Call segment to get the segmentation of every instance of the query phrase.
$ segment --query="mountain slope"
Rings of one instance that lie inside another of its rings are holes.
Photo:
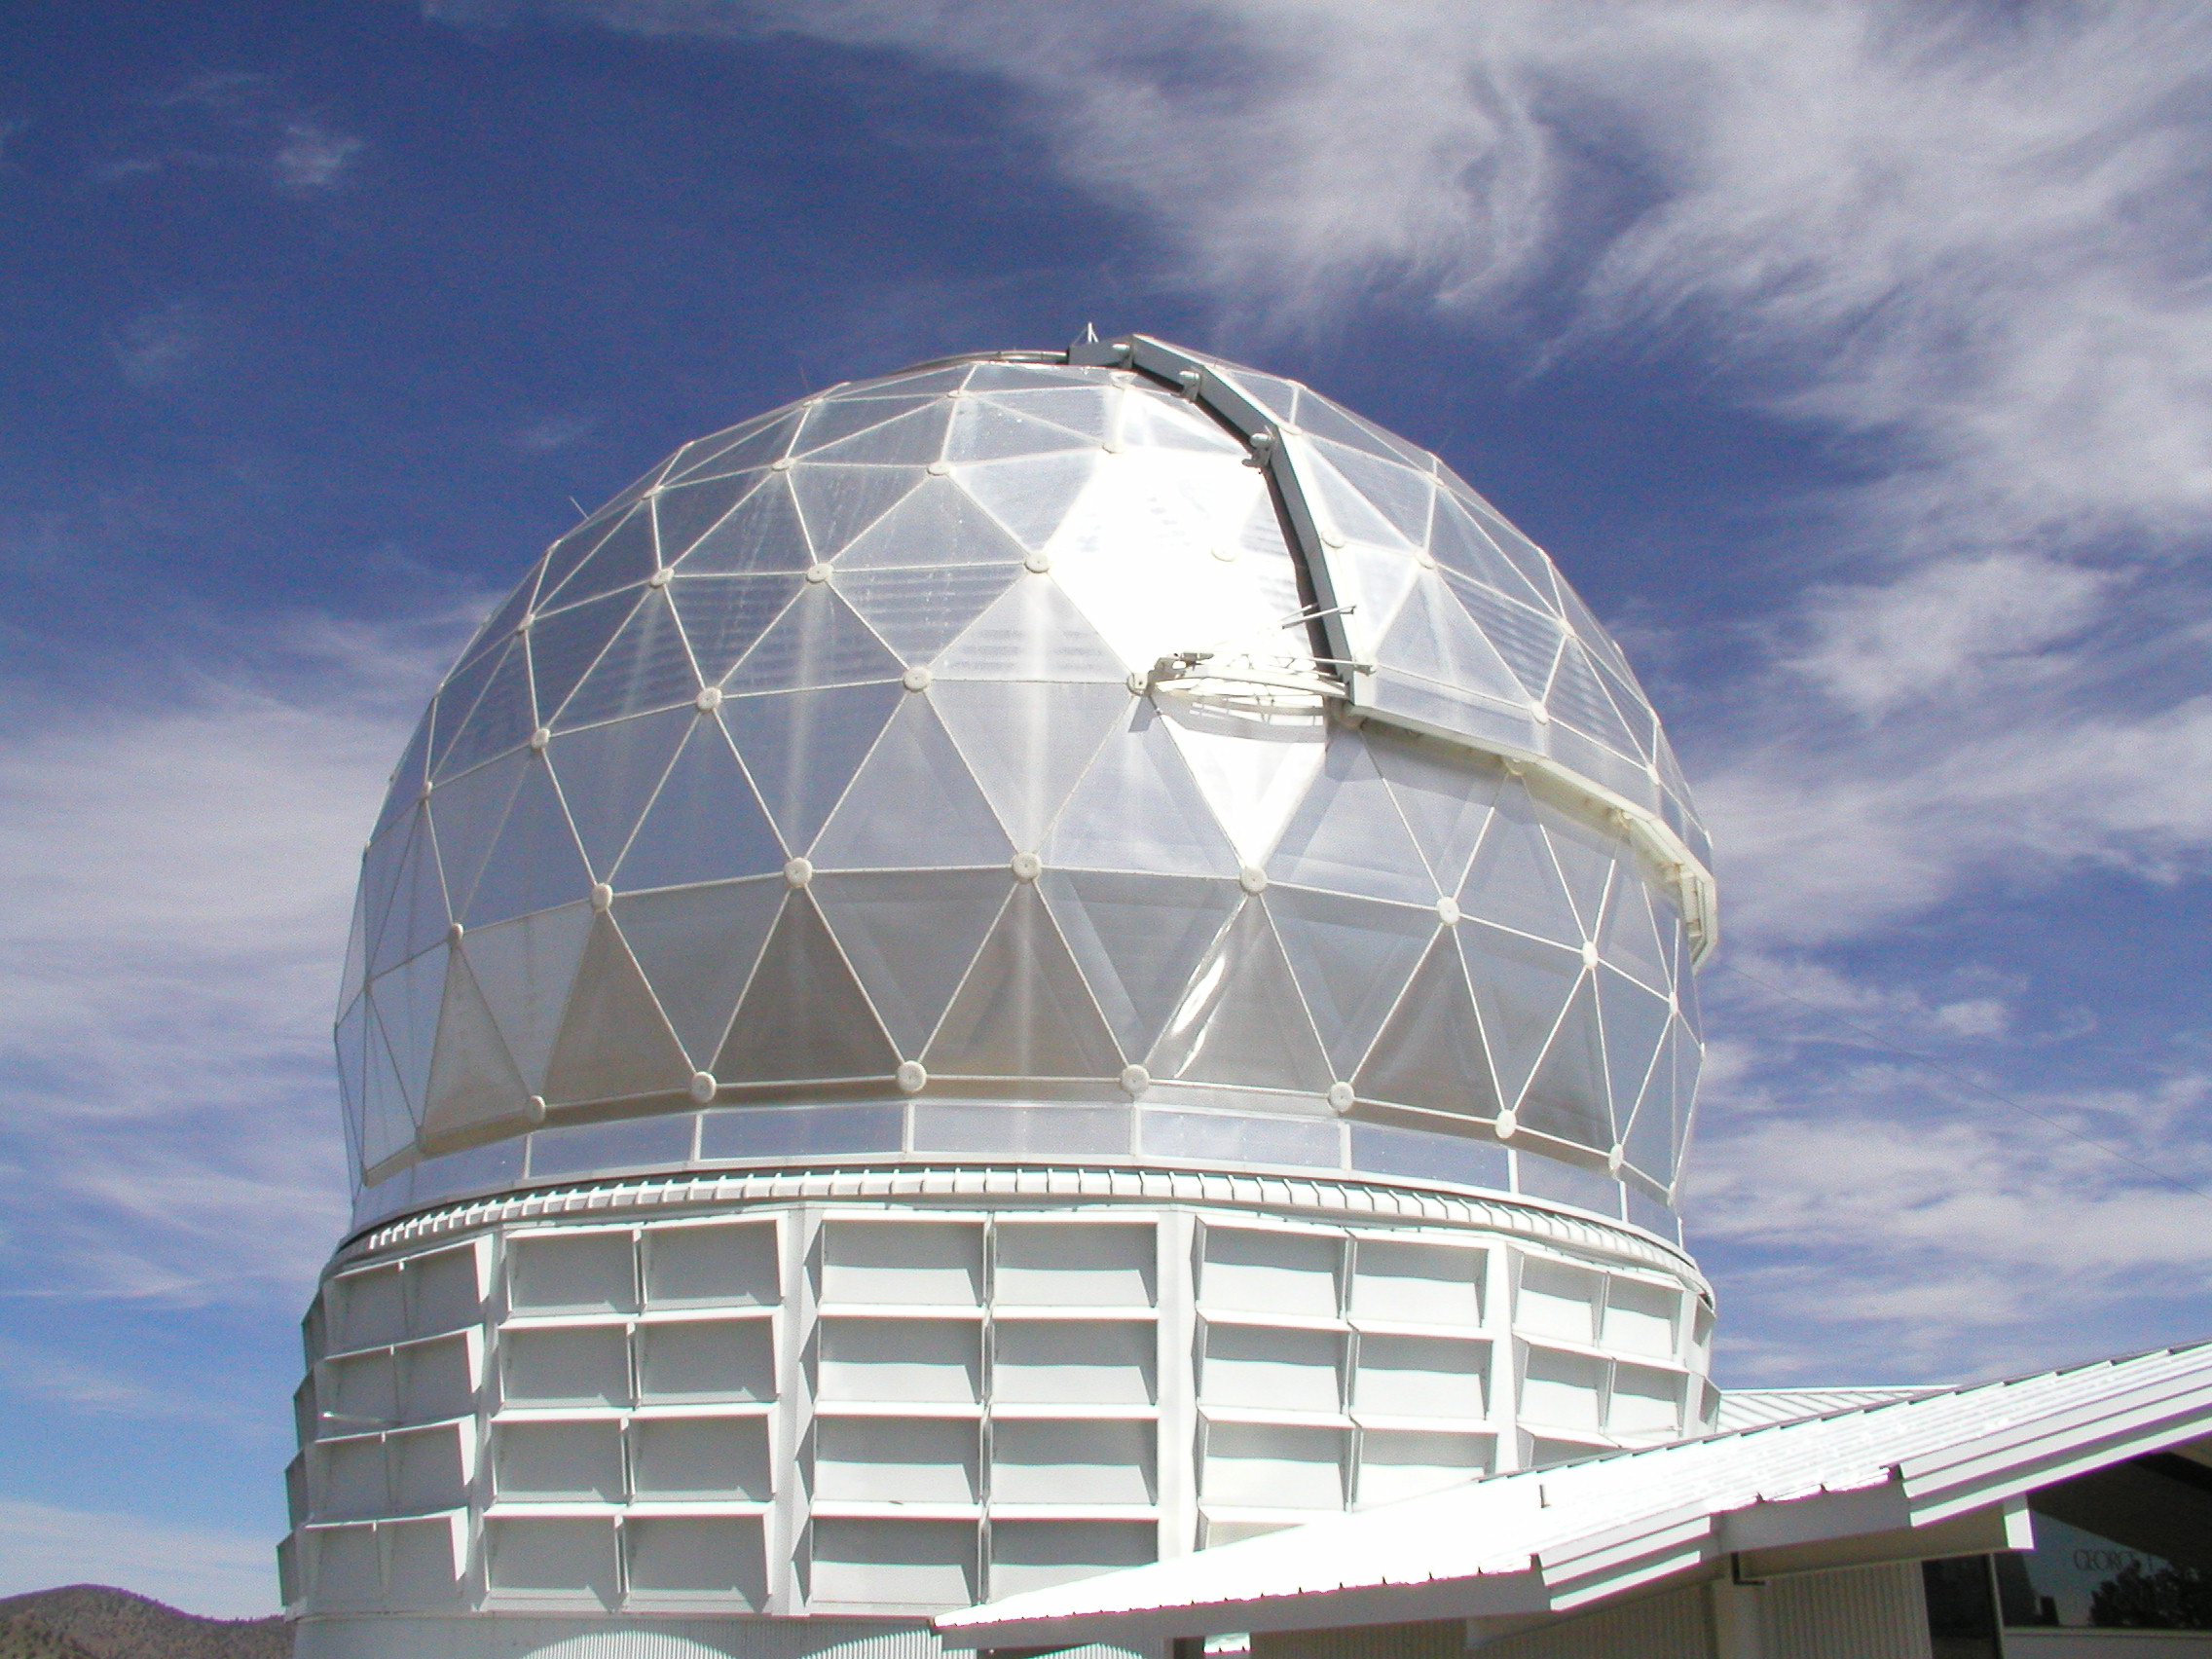
[[[121,1589],[92,1585],[75,1585],[0,1599],[0,1659],[290,1659],[292,1629],[279,1617],[238,1621],[202,1618]]]

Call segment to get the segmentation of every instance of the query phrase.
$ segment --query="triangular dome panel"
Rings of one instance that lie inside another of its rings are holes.
[[[1013,461],[961,465],[956,478],[961,488],[977,500],[1028,551],[1044,550],[1098,468],[1099,452],[1085,450],[1063,456],[1032,457]]]
[[[1017,580],[972,623],[938,659],[933,668],[938,678],[999,681],[1045,681],[1123,683],[1127,674],[1124,664],[1051,578],[1034,574]]]
[[[830,462],[895,464],[925,464],[941,459],[950,414],[949,401],[933,397],[915,409],[830,443],[815,446],[811,430],[801,433],[801,451],[808,460]]]
[[[1580,642],[1571,639],[1565,643],[1545,700],[1555,719],[1562,719],[1625,756],[1640,759],[1643,757],[1631,731],[1601,682]]]
[[[1417,743],[1371,731],[1365,735],[1367,749],[1420,848],[1440,892],[1455,893],[1460,888],[1505,775],[1494,766],[1464,756],[1440,755]]]
[[[695,483],[663,484],[649,497],[662,564],[674,565],[768,475],[762,472],[729,474]]]
[[[1130,709],[1127,689],[1115,684],[938,680],[929,690],[930,701],[1017,849],[1034,851],[1107,734]]]
[[[1607,889],[1616,878],[1635,880],[1636,860],[1623,834],[1592,825],[1545,802],[1537,810],[1552,853],[1577,915],[1584,938],[1596,938]]]
[[[612,905],[615,921],[661,1009],[696,1069],[710,1068],[781,906],[786,886],[778,875],[622,896]]]
[[[885,516],[929,476],[919,466],[841,465],[808,461],[792,467],[789,481],[816,557],[824,562],[836,559],[856,539]]]
[[[593,874],[607,879],[696,718],[688,709],[675,709],[562,734],[549,744],[546,754]]]
[[[953,478],[925,476],[922,482],[841,551],[836,561],[840,574],[850,570],[981,564],[1019,565],[1026,551]]]
[[[722,682],[725,692],[738,693],[898,679],[905,666],[826,582],[807,584]]]
[[[1330,734],[1324,765],[1276,844],[1268,867],[1273,881],[1432,906],[1441,893],[1361,735],[1339,729]]]
[[[460,949],[468,958],[477,988],[498,1027],[527,1093],[543,1093],[544,1070],[589,933],[592,913],[584,903],[577,903],[465,934]]]
[[[1034,884],[1017,884],[943,1017],[923,1061],[937,1075],[1030,1078],[1113,1076],[1123,1059],[1105,1023]]]
[[[1462,921],[1454,931],[1465,966],[1501,1102],[1516,1107],[1582,975],[1580,954],[1470,921]]]
[[[928,662],[1025,572],[1019,564],[980,565],[962,564],[916,569],[866,569],[848,571],[840,565],[836,581],[838,592],[899,655],[914,665]]]
[[[1593,977],[1604,1039],[1605,1068],[1616,1133],[1624,1136],[1673,1016],[1667,1000],[1649,993],[1603,966]]]
[[[1062,811],[1045,854],[1047,864],[1065,867],[1139,869],[1167,873],[1234,875],[1240,866],[1234,849],[1208,807],[1163,720],[1142,703],[1132,705],[1131,720],[1108,736],[1097,756]]]
[[[1603,1040],[1594,977],[1586,976],[1575,989],[1518,1108],[1524,1127],[1601,1152],[1609,1151],[1614,1141]]]
[[[551,608],[559,589],[608,536],[637,510],[635,500],[618,497],[571,528],[552,543],[543,560],[537,587],[539,605]]]
[[[1465,913],[1567,945],[1579,946],[1585,935],[1540,825],[1536,806],[1520,781],[1508,779],[1498,790],[1493,814],[1473,859],[1457,903]]]
[[[490,1125],[526,1115],[527,1093],[462,952],[449,955],[436,1045],[429,1071],[428,1096],[423,1119],[422,1137],[427,1150],[469,1144]]]
[[[436,764],[435,775],[440,781],[461,773],[493,756],[512,750],[526,742],[535,724],[528,654],[519,639],[502,647],[491,678]]]
[[[806,410],[804,424],[792,447],[795,455],[807,456],[892,421],[931,407],[937,399],[929,394],[914,393],[874,397],[828,396],[814,400]]]
[[[1096,871],[1047,869],[1040,883],[1064,940],[1125,1054],[1148,1053],[1183,996],[1191,977],[1239,902],[1240,890],[1231,881]]]
[[[425,1101],[429,1069],[443,999],[448,946],[440,943],[370,983],[367,995],[372,1002],[412,1117],[419,1123]]]
[[[791,438],[803,419],[803,411],[780,411],[758,418],[695,442],[684,449],[667,474],[671,480],[689,480],[764,466],[785,454]]]
[[[432,820],[446,892],[454,913],[464,915],[474,889],[518,790],[535,762],[531,755],[520,752],[435,788],[426,804]]]
[[[719,713],[787,847],[803,848],[811,843],[905,694],[896,682],[741,697],[722,703]]]
[[[1339,1079],[1353,1077],[1440,927],[1433,911],[1271,885],[1265,898],[1309,1012]]]
[[[692,1070],[644,977],[609,916],[598,915],[593,921],[546,1069],[542,1093],[553,1104],[617,1100],[686,1088]]]
[[[616,866],[613,883],[626,891],[725,880],[779,871],[788,854],[762,808],[716,714],[687,715],[691,723],[681,750]]]
[[[651,511],[642,500],[627,514],[568,578],[555,587],[549,581],[541,590],[541,604],[548,608],[563,608],[596,596],[635,587],[645,579],[660,566]]]
[[[1319,716],[1308,722],[1219,721],[1171,707],[1162,711],[1162,721],[1183,756],[1215,821],[1224,828],[1242,864],[1265,866],[1288,824],[1305,800],[1326,758],[1328,726]]]
[[[388,844],[398,855],[380,917],[373,920],[366,960],[369,976],[381,975],[442,938],[448,924],[444,893],[433,846],[432,829],[425,814],[419,809],[403,830],[392,831]]]
[[[1484,638],[1510,669],[1512,682],[1530,701],[1540,701],[1547,690],[1566,633],[1550,615],[1512,603],[1488,588],[1445,576],[1439,586],[1471,617]]]
[[[461,919],[470,928],[570,902],[588,893],[592,880],[549,770],[541,756],[533,756]]]
[[[1409,547],[1425,546],[1437,493],[1432,479],[1393,460],[1383,460],[1368,451],[1309,433],[1310,445]]]
[[[565,730],[687,703],[696,698],[702,684],[666,589],[648,591],[627,622],[558,713],[552,724]]]
[[[1155,1076],[1318,1093],[1327,1091],[1335,1076],[1262,900],[1248,899],[1223,934],[1145,1062]]]
[[[1024,415],[996,397],[966,397],[956,406],[945,454],[950,462],[973,462],[1095,447],[1099,440],[1062,425]]]
[[[818,875],[809,890],[902,1055],[918,1059],[1007,899],[1014,877],[1000,869],[873,870]]]
[[[643,596],[637,591],[624,591],[535,618],[527,635],[531,657],[538,724],[550,725],[554,716],[625,623]]]
[[[1615,882],[1598,937],[1600,952],[1605,963],[1636,979],[1656,994],[1663,996],[1669,992],[1668,953],[1657,931],[1648,895],[1641,881],[1634,877],[1635,864],[1629,864]]]
[[[718,685],[793,602],[803,586],[803,576],[793,573],[755,575],[677,576],[669,584],[669,596],[682,622],[703,682]]]
[[[1382,648],[1382,658],[1395,668],[1444,685],[1517,707],[1541,691],[1527,692],[1496,649],[1446,589],[1445,581],[1433,574],[1424,574],[1413,583]]]
[[[891,1076],[900,1058],[807,892],[790,892],[712,1070],[722,1083],[768,1082]]]
[[[384,1036],[372,1010],[366,1038],[360,1127],[363,1174],[372,1175],[414,1145],[416,1124]]]
[[[823,868],[881,868],[1005,865],[1014,849],[927,700],[911,695],[896,713],[808,854]]]
[[[815,557],[786,473],[772,473],[735,507],[700,537],[674,564],[679,575],[748,574],[802,571]]]
[[[1463,960],[1450,932],[1437,935],[1381,1031],[1353,1083],[1358,1096],[1459,1118],[1487,1120],[1496,1117],[1500,1103],[1470,994]]]

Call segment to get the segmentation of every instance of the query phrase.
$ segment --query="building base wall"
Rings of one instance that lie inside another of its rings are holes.
[[[294,1659],[971,1659],[967,1653],[946,1650],[926,1623],[824,1619],[700,1619],[694,1620],[568,1619],[478,1614],[438,1618],[393,1616],[305,1619],[296,1626]],[[1067,1650],[1069,1659],[1158,1659],[1115,1647],[1090,1645]]]
[[[828,1651],[793,1618],[904,1620],[1402,1498],[1489,1473],[1677,1438],[1710,1420],[1710,1300],[1693,1268],[1660,1240],[1601,1220],[1418,1190],[1242,1175],[1020,1168],[797,1173],[737,1182],[610,1183],[509,1198],[414,1217],[359,1238],[334,1262],[310,1317],[284,1594],[335,1659],[377,1653],[373,1614],[455,1639],[454,1615],[484,1614],[488,1656],[537,1651],[492,1633],[557,1629],[683,1644],[740,1632],[767,1659]]]

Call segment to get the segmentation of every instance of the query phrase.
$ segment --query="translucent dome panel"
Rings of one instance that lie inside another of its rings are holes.
[[[1668,1193],[1686,1127],[1698,1048],[1685,933],[1670,882],[1588,798],[1449,745],[1344,722],[1313,698],[1225,698],[1153,682],[1149,671],[1176,653],[1261,656],[1301,638],[1301,579],[1265,474],[1205,411],[1127,371],[983,360],[845,387],[690,445],[553,545],[447,677],[405,755],[365,860],[337,1033],[350,1133],[363,1179],[549,1124],[729,1106],[940,1098],[994,1103],[1116,1101],[1412,1126],[1508,1141]],[[1235,370],[1297,429],[1382,709],[1392,697],[1450,701],[1452,731],[1493,719],[1520,751],[1592,745],[1579,773],[1619,790],[1671,768],[1656,722],[1614,648],[1544,561],[1433,461],[1301,389]]]

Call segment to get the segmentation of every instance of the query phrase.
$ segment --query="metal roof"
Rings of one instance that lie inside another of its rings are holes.
[[[1818,1387],[1811,1386],[1728,1390],[1722,1395],[1715,1426],[1723,1432],[1784,1422],[1948,1391],[1940,1385],[1897,1385],[1893,1386]]]
[[[2212,1344],[2201,1344],[1727,1432],[1695,1441],[1503,1475],[1361,1514],[1343,1516],[1185,1557],[1017,1596],[938,1619],[948,1641],[993,1647],[1051,1645],[1240,1630],[1316,1628],[1451,1617],[1493,1617],[1565,1612],[1737,1556],[1759,1573],[2024,1546],[2024,1493],[2084,1471],[2212,1434]]]

